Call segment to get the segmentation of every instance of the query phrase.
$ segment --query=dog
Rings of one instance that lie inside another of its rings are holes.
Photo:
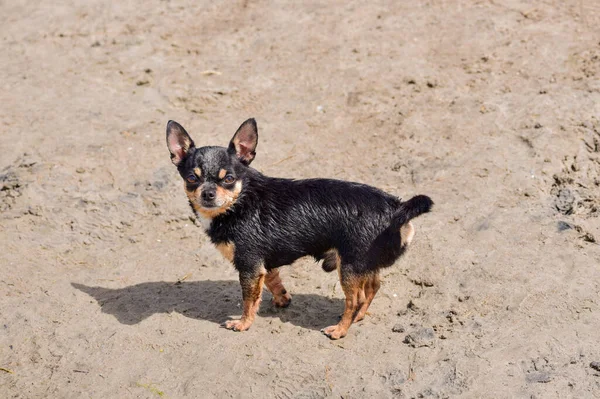
[[[327,272],[337,270],[345,298],[345,308],[339,323],[320,330],[332,340],[344,337],[352,323],[363,319],[380,286],[379,271],[390,266],[404,253],[416,233],[410,220],[431,210],[433,203],[428,196],[418,195],[405,202],[376,188],[363,184],[330,179],[312,179],[298,180],[267,177],[249,166],[255,158],[258,139],[257,122],[251,118],[241,124],[226,148],[217,146],[196,147],[194,141],[182,126],[174,121],[169,121],[166,128],[166,139],[171,159],[184,181],[184,188],[191,207],[197,218],[204,223],[205,230],[213,244],[238,271],[243,297],[243,313],[240,320],[227,320],[222,326],[235,331],[244,331],[250,329],[260,304],[264,284],[272,294],[274,306],[287,307],[292,299],[282,283],[278,267],[290,264],[300,257],[309,255],[322,262],[322,269]]]

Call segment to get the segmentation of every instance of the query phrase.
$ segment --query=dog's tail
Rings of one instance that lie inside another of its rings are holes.
[[[417,217],[424,213],[429,213],[433,205],[433,202],[430,197],[423,195],[418,195],[402,203],[392,218],[392,222],[390,227],[394,230],[398,229],[412,219]]]

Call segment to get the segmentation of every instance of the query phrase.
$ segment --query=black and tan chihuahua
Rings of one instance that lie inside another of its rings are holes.
[[[197,217],[206,222],[206,233],[226,259],[232,262],[239,274],[243,298],[243,313],[241,319],[226,321],[223,326],[236,331],[248,330],[253,322],[261,300],[263,284],[271,291],[275,306],[287,307],[291,300],[279,276],[279,267],[290,264],[299,258],[308,255],[323,261],[322,268],[328,272],[337,270],[346,299],[344,311],[339,324],[324,328],[322,332],[333,340],[344,337],[352,323],[363,319],[380,286],[379,270],[391,266],[405,250],[413,238],[415,231],[410,220],[431,210],[433,203],[430,198],[422,195],[416,196],[405,202],[378,189],[362,184],[329,179],[315,179],[297,180],[267,177],[249,166],[255,157],[258,138],[257,125],[254,119],[248,119],[240,126],[227,147],[209,146],[197,148],[185,129],[175,121],[168,121],[166,136],[171,158],[184,181],[184,188],[192,208]]]

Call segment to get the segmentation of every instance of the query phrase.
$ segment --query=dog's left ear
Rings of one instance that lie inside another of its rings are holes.
[[[251,118],[242,123],[242,124],[238,129],[229,143],[228,152],[231,154],[235,154],[237,157],[243,164],[248,165],[252,162],[256,155],[255,151],[258,139],[257,125],[254,118]]]

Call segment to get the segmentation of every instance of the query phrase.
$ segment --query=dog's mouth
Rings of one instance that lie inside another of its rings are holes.
[[[224,204],[218,202],[224,202],[222,201],[210,201],[202,200],[202,199],[198,201],[200,206],[205,209],[210,210],[214,210],[214,209],[222,207]]]
[[[193,208],[201,215],[206,218],[213,218],[226,212],[230,207],[226,203],[220,204],[218,202],[214,202],[199,200],[192,202]]]

